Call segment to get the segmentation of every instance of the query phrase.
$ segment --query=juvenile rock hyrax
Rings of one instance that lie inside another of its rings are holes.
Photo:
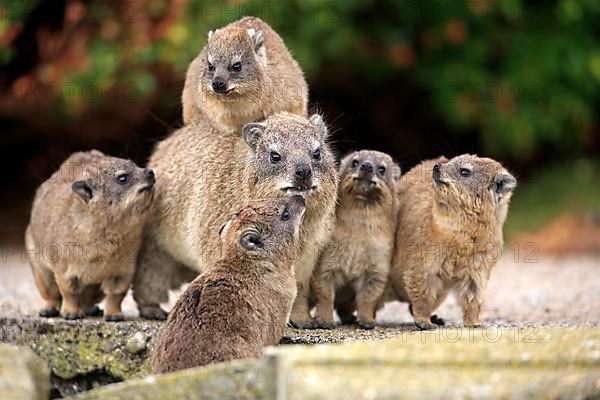
[[[349,154],[343,159],[339,168],[340,181],[338,191],[338,203],[336,213],[336,228],[328,245],[324,250],[312,278],[312,291],[316,304],[316,326],[322,328],[334,328],[335,324],[333,313],[334,309],[334,302],[339,305],[338,312],[344,322],[351,320],[354,308],[351,304],[356,304],[358,326],[368,329],[375,327],[375,312],[386,286],[393,252],[396,229],[396,184],[400,177],[400,169],[387,154],[376,151],[363,150]]]
[[[179,298],[160,334],[151,357],[151,373],[162,373],[237,359],[259,357],[263,347],[278,344],[288,320],[293,300],[296,294],[296,285],[292,266],[298,255],[300,226],[305,211],[304,200],[299,195],[284,199],[255,200],[245,207],[221,228],[222,257],[213,264],[209,265],[203,273],[193,281]]]
[[[267,24],[255,17],[245,17],[209,34],[208,42],[196,59],[189,66],[182,96],[184,125],[188,124],[195,119],[207,117],[219,131],[239,135],[244,124],[253,121],[259,120],[275,113],[285,111],[304,116],[307,114],[308,89],[302,72],[298,64],[292,57],[280,36]]]
[[[309,119],[288,113],[281,113],[268,117],[264,122],[246,124],[241,143],[233,135],[223,136],[221,142],[213,140],[218,131],[201,121],[193,123],[176,132],[158,145],[148,164],[160,174],[161,179],[157,183],[155,200],[145,231],[145,238],[140,252],[134,287],[134,295],[142,316],[148,318],[166,318],[166,313],[160,309],[159,304],[167,301],[169,287],[177,287],[186,279],[191,279],[220,257],[219,228],[230,214],[254,198],[277,198],[302,195],[306,202],[306,213],[301,229],[301,250],[295,269],[299,295],[295,304],[291,320],[300,326],[311,322],[308,312],[309,281],[315,264],[333,229],[335,218],[337,176],[334,157],[328,147],[326,125],[318,114]]]
[[[105,319],[113,321],[122,319],[121,303],[131,283],[135,268],[135,257],[139,249],[144,222],[153,197],[154,174],[152,170],[139,168],[132,161],[106,156],[98,151],[73,153],[60,167],[38,190],[34,199],[30,222],[25,237],[27,252],[36,284],[46,303],[39,316],[47,317],[58,316],[62,303],[63,316],[68,319],[80,318],[86,315],[99,315],[102,311],[95,305],[106,296]]]
[[[455,289],[463,310],[463,318],[465,326],[478,326],[483,294],[492,268],[501,254],[503,243],[502,229],[507,215],[509,202],[516,185],[516,179],[496,161],[471,155],[462,155],[449,160],[443,158],[423,162],[403,176],[398,185],[398,226],[395,252],[390,275],[390,284],[396,299],[409,302],[416,326],[422,329],[433,329],[431,314],[446,297],[450,289]]]

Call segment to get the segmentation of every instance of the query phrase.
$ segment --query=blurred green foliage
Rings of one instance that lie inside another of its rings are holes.
[[[569,162],[559,163],[533,174],[524,185],[519,185],[511,201],[510,210],[505,228],[505,234],[509,239],[521,232],[534,232],[544,227],[547,222],[552,221],[564,214],[584,216],[600,217],[600,161],[582,158]]]
[[[133,2],[87,1],[66,1],[64,30],[72,29],[73,41],[85,38],[83,46],[73,47],[70,63],[57,63],[55,59],[42,60],[35,68],[35,75],[42,83],[77,82],[80,88],[92,85],[102,94],[113,88],[134,83],[136,95],[145,96],[160,90],[155,73],[157,66],[168,65],[181,80],[189,63],[205,43],[207,32],[248,14],[263,18],[279,31],[311,81],[332,65],[342,65],[367,81],[383,84],[389,79],[399,75],[431,96],[434,114],[456,131],[478,131],[487,153],[526,160],[546,145],[567,153],[591,146],[598,129],[597,111],[600,101],[600,2],[596,0],[563,0],[543,2],[512,0],[434,0],[424,1],[416,0],[258,1],[146,0]],[[8,64],[15,56],[10,40],[11,32],[22,28],[41,0],[2,0],[1,4],[0,37],[10,45],[0,47],[0,66]],[[85,112],[94,102],[82,102],[83,89],[72,93],[62,90],[58,111],[66,117]]]

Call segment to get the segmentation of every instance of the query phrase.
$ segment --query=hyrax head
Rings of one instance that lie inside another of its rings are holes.
[[[285,262],[296,256],[299,246],[300,226],[304,217],[305,209],[304,199],[299,196],[293,196],[289,198],[277,199],[261,199],[252,201],[221,227],[219,234],[222,242],[222,253],[224,257],[239,255],[246,259],[280,261]]]
[[[261,97],[262,82],[264,78],[264,68],[267,64],[264,37],[262,31],[240,26],[229,26],[209,33],[207,45],[201,55],[201,80],[202,92],[225,101],[227,98],[245,96],[255,96],[257,100]]]
[[[144,169],[137,166],[133,161],[101,155],[103,156],[84,166],[81,179],[73,182],[71,186],[78,199],[86,204],[88,212],[111,219],[118,219],[136,217],[146,212],[153,198],[155,179],[154,172],[150,169]]]
[[[474,211],[480,208],[489,208],[496,209],[500,206],[507,206],[517,183],[516,179],[498,162],[489,158],[481,158],[474,155],[465,154],[453,158],[449,160],[443,159],[434,164],[432,174],[436,199],[439,203],[451,208]]]
[[[260,197],[278,197],[299,195],[308,200],[311,196],[318,196],[322,189],[327,190],[331,186],[335,187],[336,177],[334,166],[334,158],[327,145],[327,128],[320,115],[315,114],[308,119],[290,113],[281,113],[268,117],[264,122],[246,124],[243,129],[243,136],[246,142],[250,146],[249,159],[246,167],[249,181],[253,191]]]
[[[395,195],[395,186],[401,175],[400,167],[395,163],[390,156],[382,152],[366,150],[360,150],[352,153],[348,155],[341,161],[339,169],[340,183],[339,195],[342,200],[347,198],[368,205],[373,205],[391,201]]]

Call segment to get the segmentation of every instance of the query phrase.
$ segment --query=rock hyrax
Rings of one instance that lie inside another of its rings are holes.
[[[294,307],[292,318],[299,326],[309,322],[308,301],[310,276],[322,249],[328,240],[334,225],[337,179],[334,157],[328,146],[326,125],[318,114],[309,119],[288,113],[281,113],[268,117],[264,122],[247,124],[244,128],[241,143],[230,135],[218,143],[212,137],[214,129],[207,125],[189,124],[158,145],[149,163],[160,174],[151,215],[147,224],[134,284],[134,295],[142,316],[148,318],[163,318],[167,315],[159,308],[159,304],[168,301],[168,288],[179,286],[185,279],[189,280],[219,258],[220,252],[219,228],[232,213],[254,198],[277,198],[301,195],[305,198],[307,211],[301,229],[301,253],[295,268],[299,295]]]
[[[340,181],[338,191],[338,203],[336,213],[336,228],[315,269],[312,279],[312,290],[316,305],[316,323],[319,328],[335,328],[333,312],[334,301],[342,306],[337,309],[343,321],[351,319],[354,309],[346,304],[356,304],[358,317],[357,322],[360,327],[370,329],[374,327],[376,307],[384,292],[388,277],[393,252],[396,229],[396,184],[400,177],[400,169],[387,154],[376,151],[362,150],[348,155],[342,160],[339,170]]]
[[[207,43],[199,55],[189,66],[182,96],[184,125],[189,124],[193,120],[206,116],[219,131],[230,133],[239,134],[243,125],[249,122],[259,120],[278,112],[285,111],[304,116],[307,114],[308,89],[301,69],[289,52],[280,36],[267,24],[255,17],[245,17],[209,34]]]
[[[209,267],[190,284],[184,293],[180,296],[158,338],[150,361],[152,373],[162,373],[237,359],[259,357],[263,347],[278,344],[288,320],[293,300],[296,294],[296,285],[292,266],[298,254],[300,226],[305,211],[304,200],[297,195],[286,199],[253,200],[221,228],[222,257]]]
[[[421,329],[433,329],[431,314],[445,298],[451,289],[455,289],[463,310],[463,318],[465,326],[478,326],[483,294],[492,268],[501,254],[503,243],[502,229],[506,218],[510,199],[516,186],[516,180],[500,163],[488,158],[482,158],[472,155],[462,155],[449,160],[443,158],[423,162],[403,176],[398,185],[398,226],[395,252],[390,275],[390,282],[397,299],[409,302],[416,325]]]
[[[62,306],[64,317],[68,319],[80,318],[86,315],[98,315],[102,311],[95,306],[106,295],[105,319],[114,321],[122,319],[121,303],[131,283],[135,268],[135,257],[139,249],[144,222],[153,197],[154,174],[152,170],[139,168],[132,161],[106,156],[98,151],[73,153],[60,167],[38,190],[35,197],[29,225],[26,231],[25,240],[29,258],[36,284],[46,303],[40,315],[46,317],[57,316]]]

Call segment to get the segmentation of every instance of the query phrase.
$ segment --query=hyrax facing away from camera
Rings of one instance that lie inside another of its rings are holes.
[[[139,248],[145,218],[153,197],[154,175],[152,170],[139,168],[132,161],[106,156],[98,151],[73,153],[62,165],[38,190],[34,200],[30,223],[26,230],[25,241],[35,282],[46,303],[40,315],[46,317],[58,316],[62,304],[64,317],[69,319],[80,318],[86,315],[98,315],[102,312],[96,305],[106,295],[105,319],[114,321],[122,319],[121,302],[130,286],[135,271],[135,257]]]
[[[306,214],[301,227],[301,248],[295,270],[299,293],[291,320],[298,325],[309,324],[308,301],[310,276],[322,249],[328,240],[334,225],[337,179],[334,158],[327,144],[327,128],[320,115],[313,115],[310,119],[287,113],[282,113],[268,117],[264,122],[246,124],[241,142],[231,135],[221,137],[221,142],[213,139],[218,133],[210,124],[197,121],[176,132],[158,145],[149,163],[161,177],[157,183],[155,200],[145,231],[145,238],[140,252],[134,285],[134,295],[142,316],[148,318],[163,318],[167,316],[158,305],[168,300],[168,290],[193,277],[219,258],[220,252],[219,228],[229,216],[253,198],[286,198],[295,195],[304,196],[306,203]]]
[[[308,89],[301,69],[289,52],[280,36],[267,24],[255,17],[245,17],[209,34],[207,43],[199,55],[189,66],[182,96],[184,125],[188,124],[195,119],[208,117],[219,131],[238,134],[245,123],[262,119],[275,113],[285,111],[304,116],[307,114]]]
[[[478,326],[484,291],[492,268],[501,254],[503,243],[502,229],[506,218],[510,199],[516,186],[516,180],[500,163],[488,158],[482,158],[472,155],[462,155],[449,160],[443,158],[423,162],[403,176],[398,185],[398,227],[395,252],[390,275],[390,283],[396,299],[409,302],[416,325],[421,329],[433,329],[431,314],[445,298],[450,290],[454,289],[462,306],[464,325],[469,326]]]
[[[324,250],[312,278],[312,290],[316,305],[316,325],[322,328],[332,328],[336,326],[333,315],[334,307],[334,297],[343,321],[350,319],[354,310],[350,304],[356,304],[358,326],[369,329],[374,328],[376,307],[384,292],[388,277],[393,252],[396,229],[396,184],[400,177],[400,169],[387,154],[375,151],[363,150],[349,154],[343,159],[339,168],[340,183],[338,189],[338,203],[336,212],[337,224],[329,244]]]
[[[300,227],[305,209],[303,197],[295,196],[285,199],[269,199],[252,201],[221,228],[222,256],[193,281],[179,298],[159,336],[151,360],[151,373],[163,373],[237,359],[259,357],[263,347],[278,344],[288,320],[291,308],[296,292],[293,264],[298,254]]]

